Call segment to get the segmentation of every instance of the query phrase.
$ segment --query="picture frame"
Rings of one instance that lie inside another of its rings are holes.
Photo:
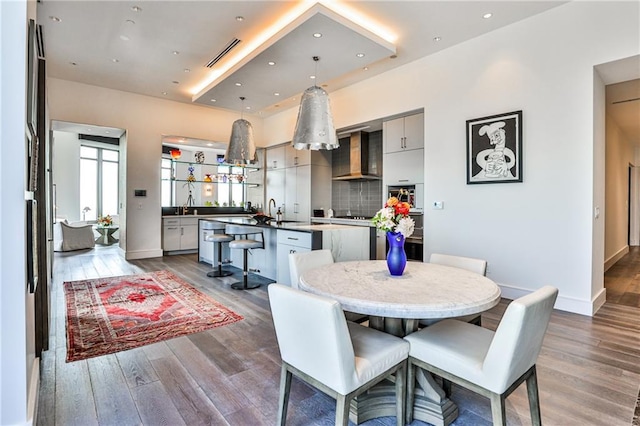
[[[522,182],[522,162],[523,158],[522,147],[522,120],[523,114],[522,110],[473,119],[466,121],[467,153],[467,184],[504,183]]]
[[[28,64],[27,85],[27,126],[31,128],[34,132],[37,127],[37,97],[38,89],[37,85],[38,67],[38,54],[36,28],[36,24],[34,20],[30,18],[28,27],[27,48],[27,60]]]

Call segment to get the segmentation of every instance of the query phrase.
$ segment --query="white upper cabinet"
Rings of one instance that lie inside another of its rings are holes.
[[[266,155],[266,170],[278,169],[282,169],[286,167],[286,145],[280,145],[272,148],[267,148]]]
[[[424,113],[419,113],[383,122],[383,135],[384,153],[396,152],[423,148],[424,144]]]

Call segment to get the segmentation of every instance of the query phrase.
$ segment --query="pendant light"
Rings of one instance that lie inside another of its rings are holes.
[[[232,126],[232,130],[229,144],[225,156],[224,161],[229,164],[248,164],[255,163],[257,160],[253,131],[251,123],[243,118],[244,103],[245,97],[238,98],[242,101],[241,114],[241,118],[235,121]]]
[[[292,142],[294,148],[299,150],[303,149],[318,150],[322,149],[331,150],[339,147],[339,143],[337,137],[331,113],[329,100],[327,92],[323,89],[315,85],[305,90],[302,96],[299,112]],[[317,63],[319,59],[318,55],[313,57],[316,64],[316,79],[317,77]]]

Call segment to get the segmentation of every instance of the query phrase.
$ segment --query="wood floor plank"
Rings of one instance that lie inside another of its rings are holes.
[[[223,416],[219,413],[212,401],[208,399],[206,395],[175,356],[153,360],[152,363],[167,391],[172,401],[185,421],[189,425],[222,425],[227,423]]]
[[[133,388],[131,391],[142,421],[143,425],[164,425],[179,426],[186,425],[186,423],[173,403],[168,393],[161,382],[155,382]]]
[[[56,351],[55,392],[56,396],[55,417],[55,424],[62,426],[87,426],[99,424],[96,411],[93,390],[91,386],[90,378],[88,368],[86,361],[79,361],[68,363],[65,362],[66,350],[59,347]]]
[[[118,360],[125,377],[127,384],[130,388],[144,385],[159,380],[159,378],[149,360],[143,348],[137,348],[121,352],[115,354]]]
[[[99,424],[139,425],[141,422],[136,406],[130,393],[127,388],[125,378],[115,355],[109,355],[93,358],[87,360]]]

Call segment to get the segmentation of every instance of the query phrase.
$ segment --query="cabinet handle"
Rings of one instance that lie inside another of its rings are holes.
[[[184,228],[181,228],[181,235],[184,235]]]
[[[407,182],[410,180],[408,179],[399,179],[398,182]]]
[[[294,158],[294,165],[298,165],[298,158],[296,155]]]
[[[290,237],[286,237],[288,238],[286,239],[293,240],[297,241],[299,238]]]
[[[277,167],[277,160],[274,160],[273,163],[273,168],[276,169]]]
[[[296,250],[292,249],[290,249],[290,253],[296,253]]]
[[[299,204],[298,203],[294,203],[294,213],[297,213],[295,214],[299,213],[298,208]]]
[[[179,228],[175,227],[169,227],[166,229],[171,230],[175,230]]]

